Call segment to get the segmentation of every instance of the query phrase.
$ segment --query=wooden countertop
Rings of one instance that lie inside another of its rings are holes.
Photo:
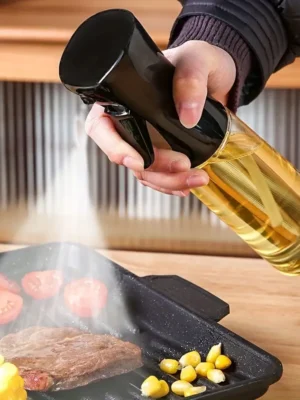
[[[141,22],[154,40],[161,48],[165,48],[167,44],[170,30],[181,8],[180,3],[176,0],[153,0],[149,2],[138,0],[92,0],[86,2],[78,0],[5,0],[0,3],[0,80],[59,82],[58,71],[58,64],[66,43],[80,23],[90,16],[105,9],[116,8],[126,8],[133,12]],[[274,88],[300,88],[300,59],[293,64],[285,68],[272,76],[266,86]]]
[[[159,275],[172,274],[178,275],[208,290],[230,304],[231,314],[221,322],[224,326],[279,358],[282,362],[284,367],[284,375],[278,383],[272,386],[266,395],[261,398],[265,400],[299,400],[300,383],[300,301],[299,278],[283,276],[261,260],[214,257],[131,252],[117,251],[100,251],[106,256],[140,276],[155,274]],[[0,252],[12,250],[21,246],[0,245]]]

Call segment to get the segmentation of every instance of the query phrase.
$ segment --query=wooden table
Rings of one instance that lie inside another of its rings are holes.
[[[108,257],[140,276],[154,274],[160,275],[169,274],[176,274],[204,288],[218,296],[230,304],[231,313],[221,324],[279,358],[284,366],[284,374],[281,380],[270,388],[269,392],[261,399],[266,400],[299,400],[300,396],[300,301],[299,278],[282,276],[263,261],[259,260],[215,257],[130,252],[118,251],[101,251]],[[0,252],[14,249],[19,246],[0,245]]]

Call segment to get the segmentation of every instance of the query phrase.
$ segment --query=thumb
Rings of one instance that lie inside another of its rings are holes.
[[[206,98],[207,94],[208,70],[204,63],[199,62],[199,58],[192,54],[183,53],[176,61],[176,67],[173,80],[173,96],[176,107],[181,123],[187,128],[192,128],[197,124],[201,116]]]

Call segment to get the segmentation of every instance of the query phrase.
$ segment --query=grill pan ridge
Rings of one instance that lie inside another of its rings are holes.
[[[37,246],[33,246],[0,254],[0,272],[20,283],[25,273],[33,271],[60,268],[66,281],[87,276],[102,280],[107,285],[109,292],[109,299],[106,312],[95,321],[89,321],[74,317],[64,306],[63,301],[55,299],[55,308],[52,300],[34,301],[24,295],[24,305],[22,313],[16,321],[6,326],[0,326],[0,336],[31,326],[37,325],[36,315],[42,316],[39,321],[39,325],[50,326],[72,326],[95,333],[108,333],[137,344],[142,348],[144,366],[133,372],[68,391],[41,393],[29,393],[30,400],[115,400],[144,399],[140,392],[140,386],[144,379],[150,375],[155,375],[171,384],[178,377],[165,374],[158,368],[159,361],[164,358],[179,358],[183,353],[196,349],[204,357],[212,345],[221,342],[225,353],[232,358],[233,364],[225,373],[227,379],[224,384],[217,385],[203,378],[193,383],[208,386],[205,393],[191,397],[191,399],[222,400],[256,400],[268,391],[269,387],[280,379],[282,374],[282,364],[278,359],[217,323],[229,313],[229,305],[209,292],[177,276],[147,276],[141,278],[137,276],[91,249],[81,245],[72,243],[51,243]],[[118,313],[123,303],[129,311],[130,322],[127,318],[122,319]],[[171,393],[165,399],[176,400],[182,398]]]

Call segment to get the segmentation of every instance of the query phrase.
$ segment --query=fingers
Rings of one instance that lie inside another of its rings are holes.
[[[162,193],[164,194],[173,195],[181,197],[185,197],[189,195],[190,191],[187,189],[188,190],[177,191],[173,191],[169,190],[153,185],[148,182],[144,181],[141,181],[139,182],[145,186]]]
[[[154,163],[146,171],[165,172],[169,172],[173,173],[186,171],[190,170],[191,166],[190,160],[184,154],[176,152],[171,150],[165,149],[158,149],[154,148],[155,158]]]
[[[85,128],[87,133],[107,156],[111,162],[124,166],[135,171],[142,171],[144,168],[144,163],[143,159],[138,152],[123,140],[116,131],[112,121],[109,117],[105,115],[102,107],[97,104],[95,104],[92,108],[87,118]]]
[[[153,186],[158,187],[164,190],[171,191],[182,191],[203,186],[207,184],[209,180],[208,176],[204,170],[193,169],[188,171],[175,173],[175,174],[164,172],[155,172],[149,171],[137,172],[133,174],[142,182],[147,183]]]
[[[140,154],[121,138],[115,128],[112,120],[104,114],[104,109],[99,105],[95,103],[87,118],[85,127],[87,133],[107,156],[111,162],[124,166],[134,171],[134,175],[139,179],[142,184],[163,193],[182,197],[187,196],[192,188],[200,187],[207,184],[209,180],[208,175],[203,171],[196,169],[191,169],[190,160],[184,154],[178,153],[168,149],[154,149],[155,153],[155,160],[149,169],[144,170],[144,163]],[[174,97],[179,114],[184,126],[191,127],[197,123],[201,115],[206,95],[206,88],[207,80],[204,72],[195,76],[190,66],[183,60],[181,65],[179,60],[180,69],[177,67],[174,78]]]
[[[180,121],[185,127],[190,128],[194,127],[198,122],[201,116],[206,98],[207,94],[207,88],[209,72],[208,64],[199,58],[199,53],[194,51],[193,43],[189,42],[174,51],[164,52],[169,59],[176,67],[173,80],[173,94],[174,100]]]
[[[109,117],[105,115],[101,106],[95,104],[89,114],[87,118],[85,127],[88,134],[108,157],[110,161],[120,165],[122,165],[134,171],[143,171],[144,167],[142,158],[139,153],[123,140],[116,131],[112,121]],[[183,154],[167,149],[154,149],[155,153],[155,160],[150,169],[152,171],[173,172],[188,171],[190,168],[190,160]]]
[[[198,40],[191,40],[178,47],[171,49],[165,50],[164,54],[175,67],[180,70],[182,67],[182,71],[187,68],[187,71],[182,74],[191,77],[196,77],[196,81],[200,75],[204,79],[209,95],[223,104],[226,105],[228,101],[230,91],[232,88],[236,79],[236,66],[234,61],[229,53],[217,46],[212,45],[204,41]],[[185,90],[185,84],[183,83],[182,94]],[[179,87],[179,93],[181,93],[181,89]]]
[[[207,77],[199,74],[195,78],[194,74],[187,65],[183,65],[182,67],[175,70],[173,85],[173,94],[174,100],[180,121],[187,128],[193,128],[198,122],[200,120],[207,94]],[[183,60],[184,64],[187,60]]]

